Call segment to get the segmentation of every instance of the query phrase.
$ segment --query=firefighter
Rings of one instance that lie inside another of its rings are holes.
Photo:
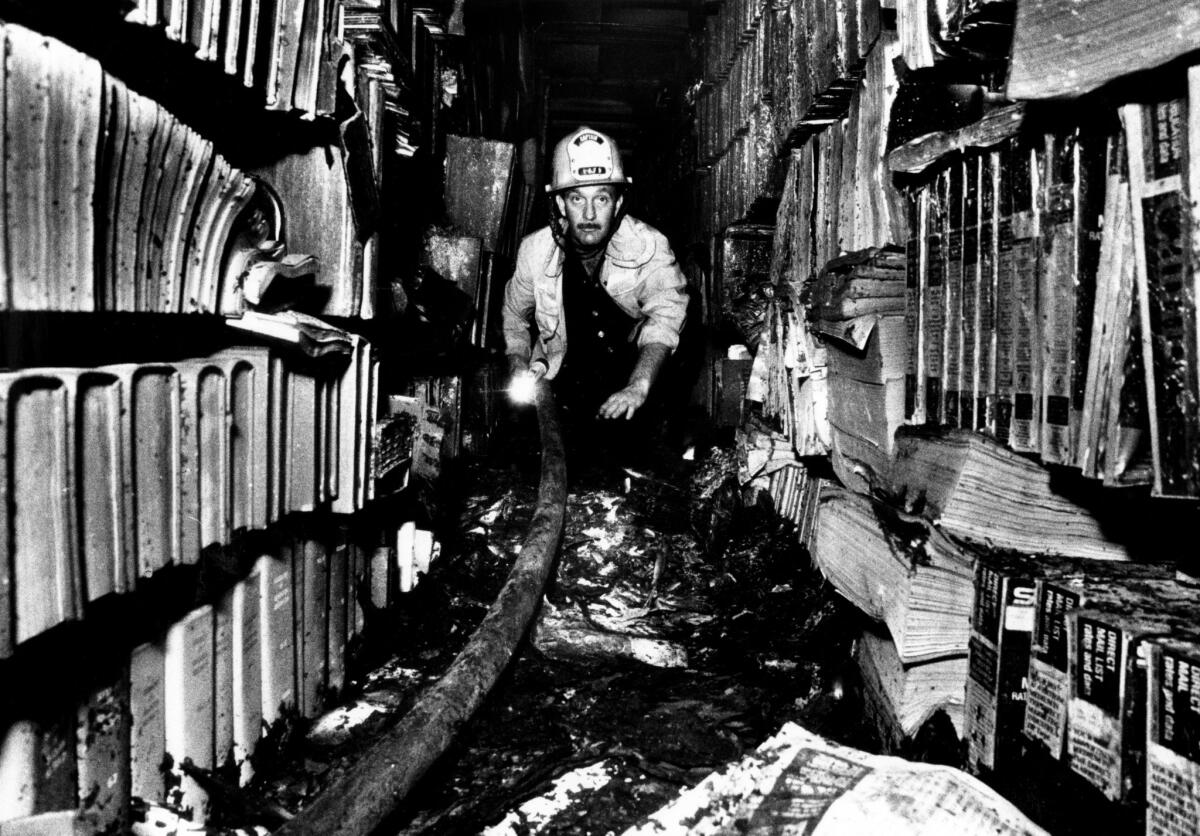
[[[618,148],[610,136],[582,126],[559,141],[553,152],[549,225],[525,237],[519,248],[514,272],[505,289],[503,323],[509,371],[515,392],[523,381],[529,391],[535,378],[546,377],[568,417],[599,418],[605,423],[630,421],[646,403],[654,383],[679,341],[688,308],[687,282],[663,233],[624,212],[625,190],[631,182],[624,172]]]

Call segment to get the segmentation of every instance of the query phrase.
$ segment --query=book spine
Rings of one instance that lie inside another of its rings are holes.
[[[997,718],[997,699],[999,667],[999,630],[1002,608],[1004,577],[995,567],[980,562],[976,565],[970,639],[968,646],[968,679],[966,685],[964,709],[964,737],[967,743],[968,767],[975,773],[994,769],[996,765],[995,751]]]
[[[1067,613],[1082,603],[1082,593],[1040,579],[1035,585],[1034,618],[1031,653],[1029,665],[1023,732],[1026,738],[1041,747],[1056,761],[1064,758],[1068,700],[1069,702]]]
[[[1108,137],[1093,128],[1080,131],[1077,177],[1078,279],[1074,291],[1074,338],[1070,383],[1070,449],[1067,456],[1069,463],[1080,466],[1079,448],[1089,369],[1092,356],[1092,324],[1096,301],[1102,230],[1105,223],[1106,152]]]
[[[110,680],[90,686],[85,700],[80,704],[77,717],[75,748],[78,780],[78,808],[93,821],[97,833],[127,833],[130,813],[130,771],[129,670],[123,665],[118,665]]]
[[[64,379],[35,372],[0,375],[0,409],[7,420],[8,472],[2,476],[9,481],[10,553],[12,584],[15,596],[13,644],[19,644],[64,621],[77,617],[83,603],[78,600],[75,564],[77,556],[71,499],[74,495],[71,395]]]
[[[998,285],[998,152],[988,151],[979,157],[980,197],[978,315],[978,374],[975,428],[994,436],[996,431],[997,373],[997,325],[996,320]]]
[[[1143,652],[1141,631],[1123,627],[1098,613],[1090,612],[1086,615],[1079,611],[1068,615],[1070,642],[1069,672],[1071,697],[1068,712],[1067,752],[1071,769],[1113,802],[1136,802],[1141,800],[1144,788],[1144,772],[1136,768],[1145,739],[1145,695],[1146,665],[1137,661]]]
[[[329,556],[328,629],[328,689],[332,695],[340,694],[345,684],[347,631],[347,612],[349,607],[350,559],[349,544],[341,532],[336,531],[334,546]]]
[[[947,194],[948,176],[946,172],[940,172],[929,189],[927,198],[926,257],[921,266],[924,273],[922,285],[922,343],[924,350],[925,393],[926,424],[942,424],[942,377],[944,362],[945,249],[944,244],[945,215],[948,202]]]
[[[1090,331],[1087,344],[1088,358],[1078,405],[1079,423],[1074,460],[1084,477],[1101,478],[1105,467],[1107,427],[1115,418],[1115,412],[1110,412],[1108,393],[1119,380],[1115,358],[1124,333],[1127,316],[1120,303],[1122,297],[1128,300],[1128,289],[1123,286],[1126,270],[1123,242],[1129,236],[1128,189],[1123,177],[1120,161],[1123,152],[1115,135],[1107,140],[1104,191],[1103,229],[1096,268]]]
[[[1200,772],[1200,755],[1194,735],[1188,732],[1200,727],[1200,706],[1194,696],[1196,683],[1200,683],[1200,655],[1194,642],[1184,646],[1166,646],[1154,641],[1150,649],[1150,671],[1146,765],[1146,833],[1168,833],[1186,831],[1187,821],[1195,821],[1196,777]]]
[[[996,254],[996,387],[995,432],[998,443],[1011,446],[1011,434],[1014,410],[1016,345],[1015,340],[1015,276],[1013,197],[1012,187],[1013,165],[1013,145],[1011,139],[993,154],[997,195]]]
[[[1039,274],[1039,300],[1042,339],[1040,343],[1042,373],[1040,455],[1045,463],[1070,464],[1070,453],[1073,448],[1070,432],[1070,388],[1075,340],[1075,290],[1080,281],[1079,268],[1079,141],[1077,131],[1069,134],[1048,134],[1045,138],[1046,175],[1043,220],[1043,243]]]
[[[80,376],[76,401],[76,434],[81,455],[77,456],[78,470],[80,546],[82,551],[85,599],[92,602],[109,593],[132,590],[133,578],[127,578],[124,488],[123,443],[120,423],[121,417],[120,381],[114,375],[95,373]]]
[[[142,644],[133,650],[130,657],[130,686],[129,695],[130,725],[130,796],[152,803],[160,803],[165,800],[165,783],[162,771],[165,755],[165,661],[164,647],[160,642]]]
[[[1012,217],[1014,285],[1013,309],[1014,365],[1014,405],[1011,447],[1018,452],[1036,452],[1040,450],[1039,433],[1041,418],[1041,371],[1040,352],[1041,332],[1038,311],[1038,284],[1040,247],[1041,179],[1040,164],[1045,155],[1036,149],[1019,142],[1013,149],[1011,170],[1012,176],[1013,213]]]
[[[970,155],[963,158],[963,181],[964,185],[961,323],[961,381],[959,403],[959,426],[968,429],[975,429],[976,418],[974,408],[978,390],[979,306],[980,268],[980,243],[979,156]]]
[[[1155,495],[1200,496],[1200,463],[1197,459],[1200,436],[1200,417],[1196,409],[1196,325],[1190,245],[1190,204],[1186,189],[1187,102],[1181,98],[1149,105],[1132,105],[1125,107],[1131,190],[1134,203],[1135,252],[1142,334],[1143,362],[1146,375],[1146,400],[1149,412]]]
[[[265,555],[257,563],[260,580],[260,635],[262,690],[262,717],[265,725],[274,724],[285,712],[294,708],[296,701],[296,663],[294,638],[293,549],[288,545],[279,556]]]
[[[943,422],[951,428],[960,424],[959,411],[962,381],[963,299],[964,207],[965,192],[962,161],[956,158],[950,165],[948,176],[947,209],[944,217],[946,246],[944,250],[945,276],[943,326]]]
[[[262,729],[262,671],[261,620],[262,608],[261,593],[263,581],[260,563],[247,576],[234,587],[232,604],[233,694],[232,712],[233,722],[233,758],[237,771],[239,784],[244,786],[253,775],[252,758]]]
[[[297,625],[299,636],[298,705],[302,716],[308,717],[317,716],[323,705],[327,685],[329,612],[328,607],[329,585],[329,558],[325,544],[314,537],[304,535],[298,543],[303,569],[295,584],[301,595],[295,604],[302,617]]]
[[[234,649],[233,624],[236,617],[235,586],[224,594],[214,606],[213,655],[214,683],[213,688],[214,722],[214,767],[225,770],[233,757],[234,727],[233,705],[235,697],[234,688]]]
[[[211,769],[214,765],[214,614],[211,606],[205,605],[192,611],[168,630],[165,657],[164,723],[167,758],[172,762],[172,786],[168,793],[168,802],[189,813],[192,822],[203,823],[208,818],[208,795],[199,783],[182,771],[181,764],[187,758],[200,768]]]

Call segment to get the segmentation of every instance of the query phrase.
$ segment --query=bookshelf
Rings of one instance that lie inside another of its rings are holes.
[[[870,688],[871,713],[898,750],[913,731],[898,720],[940,699],[973,749],[969,767],[1006,792],[1053,833],[1085,832],[1110,820],[1136,833],[1146,815],[1160,824],[1200,797],[1200,786],[1166,778],[1186,772],[1178,742],[1149,741],[1159,759],[1149,795],[1138,793],[1148,776],[1138,765],[1146,730],[1105,717],[1123,751],[1080,748],[1079,762],[1046,758],[1021,729],[1025,681],[1054,682],[1060,722],[1078,706],[1077,738],[1090,717],[1100,717],[1082,653],[1102,622],[1147,658],[1162,644],[1128,612],[1091,614],[1060,670],[1035,672],[1029,658],[1035,578],[1060,570],[1064,559],[1082,576],[1076,601],[1126,597],[1149,610],[1176,596],[1194,608],[1196,560],[1185,545],[1200,516],[1196,422],[1194,175],[1186,157],[1196,135],[1196,46],[1164,16],[1101,0],[1081,4],[905,0],[836,3],[731,1],[708,7],[704,53],[695,90],[697,232],[715,255],[706,299],[718,323],[756,350],[741,441],[747,463],[741,480],[767,493],[836,589],[887,628],[859,658],[866,682],[930,682],[920,700],[898,688]],[[740,266],[751,249],[729,257],[742,229],[774,220],[770,269],[748,293]],[[959,639],[929,659],[906,658],[904,619],[932,613],[935,635]],[[946,587],[941,563],[926,528],[960,548],[958,586]],[[891,280],[846,269],[886,255],[897,261]],[[1023,589],[996,579],[996,566],[1024,566]],[[912,600],[888,610],[879,598],[883,590],[914,589]],[[1187,647],[1196,618],[1162,628]],[[1147,692],[1120,692],[1126,710],[1145,712]],[[1148,571],[1164,577],[1147,597],[1131,593]],[[916,544],[921,555],[894,578],[895,562]],[[1174,666],[1154,674],[1176,690]]]
[[[371,612],[397,606],[401,566],[427,571],[433,543],[397,559],[396,532],[411,513],[402,494],[414,459],[415,416],[391,412],[388,395],[417,374],[390,361],[388,342],[417,267],[417,230],[437,218],[441,182],[417,173],[438,166],[441,61],[450,53],[443,12],[435,8],[300,0],[41,4],[16,0],[0,4],[4,60],[0,286],[0,679],[24,684],[0,696],[0,829],[51,812],[58,832],[129,832],[135,810],[163,805],[201,825],[213,809],[202,777],[182,769],[186,760],[235,786],[250,781],[263,729],[315,716],[340,695]],[[418,411],[431,427],[461,408],[453,370],[436,377]],[[441,449],[420,449],[435,471]]]

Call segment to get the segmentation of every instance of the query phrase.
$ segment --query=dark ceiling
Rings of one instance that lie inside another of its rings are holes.
[[[543,104],[542,119],[545,141],[550,145],[583,122],[612,135],[620,144],[630,170],[638,169],[640,150],[663,135],[662,126],[678,122],[680,97],[693,75],[692,34],[702,26],[703,6],[702,0],[526,0],[521,4],[526,25],[533,34],[534,58]]]

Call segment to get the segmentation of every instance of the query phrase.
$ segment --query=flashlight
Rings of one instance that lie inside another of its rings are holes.
[[[508,390],[509,397],[516,404],[526,405],[534,402],[536,395],[536,389],[537,381],[545,374],[546,368],[545,363],[537,359],[531,368],[515,373],[511,381]]]

